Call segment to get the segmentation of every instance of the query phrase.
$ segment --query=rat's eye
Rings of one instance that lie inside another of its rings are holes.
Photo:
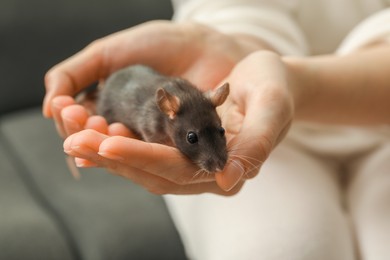
[[[223,135],[224,137],[225,131],[226,130],[222,127],[221,126],[218,130],[218,131],[222,137]]]
[[[190,144],[194,144],[198,142],[198,137],[196,133],[191,131],[187,133],[187,140]]]

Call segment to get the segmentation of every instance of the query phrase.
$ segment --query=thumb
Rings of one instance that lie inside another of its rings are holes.
[[[229,157],[229,161],[224,171],[216,174],[216,182],[221,189],[228,191],[235,187],[242,179],[247,179],[252,178],[257,175],[261,166],[271,151],[273,146],[273,141],[270,141],[264,134],[258,133],[254,133],[250,131],[243,131],[228,142]]]
[[[275,115],[276,109],[273,109],[273,113],[259,112],[267,108],[260,108],[257,106],[249,106],[248,108],[240,130],[228,143],[229,161],[224,171],[216,174],[216,181],[219,187],[225,191],[229,191],[238,184],[240,180],[253,178],[257,175],[262,165],[268,157],[273,149],[281,140],[286,135],[292,120],[288,117]]]

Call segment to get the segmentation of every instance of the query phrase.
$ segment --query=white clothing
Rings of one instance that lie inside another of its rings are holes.
[[[244,33],[256,36],[267,42],[281,53],[287,55],[311,55],[327,53],[334,53],[348,34],[361,22],[365,23],[365,27],[359,27],[354,38],[349,40],[358,45],[364,43],[360,40],[356,42],[355,39],[364,38],[364,41],[373,41],[389,32],[390,28],[389,14],[383,15],[378,15],[378,11],[382,10],[390,5],[390,0],[188,0],[172,0],[175,8],[175,14],[173,19],[179,22],[186,21],[194,21],[206,24],[226,33]],[[372,19],[366,19],[373,15]]]
[[[278,146],[265,163],[257,177],[247,182],[238,195],[228,198],[207,194],[188,196],[164,196],[183,241],[190,259],[211,260],[243,259],[288,260],[339,260],[382,260],[390,259],[390,133],[388,128],[371,129],[345,128],[300,123],[293,125],[286,139]],[[313,55],[327,53],[347,54],[365,45],[379,41],[390,41],[390,1],[368,0],[257,0],[173,0],[176,11],[173,19],[179,22],[190,20],[206,24],[226,33],[245,33],[261,38],[284,55]]]

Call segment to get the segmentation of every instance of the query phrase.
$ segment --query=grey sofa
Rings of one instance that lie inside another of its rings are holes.
[[[95,39],[150,19],[169,19],[172,11],[169,0],[117,0],[109,1],[97,0],[37,1],[2,0],[0,4],[0,188],[0,259],[88,259],[92,260],[107,259],[185,259],[182,244],[161,197],[150,194],[128,180],[108,174],[101,169],[83,170],[81,180],[74,180],[67,167],[62,149],[62,140],[58,137],[51,121],[43,118],[41,114],[41,104],[44,93],[43,78],[45,72],[53,65],[76,52]]]

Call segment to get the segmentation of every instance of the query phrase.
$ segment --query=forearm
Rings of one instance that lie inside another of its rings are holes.
[[[390,124],[390,44],[366,49],[344,56],[323,56],[304,58],[285,58],[286,63],[294,76],[291,80],[296,99],[296,119],[328,123],[353,124],[373,125],[378,124]]]

